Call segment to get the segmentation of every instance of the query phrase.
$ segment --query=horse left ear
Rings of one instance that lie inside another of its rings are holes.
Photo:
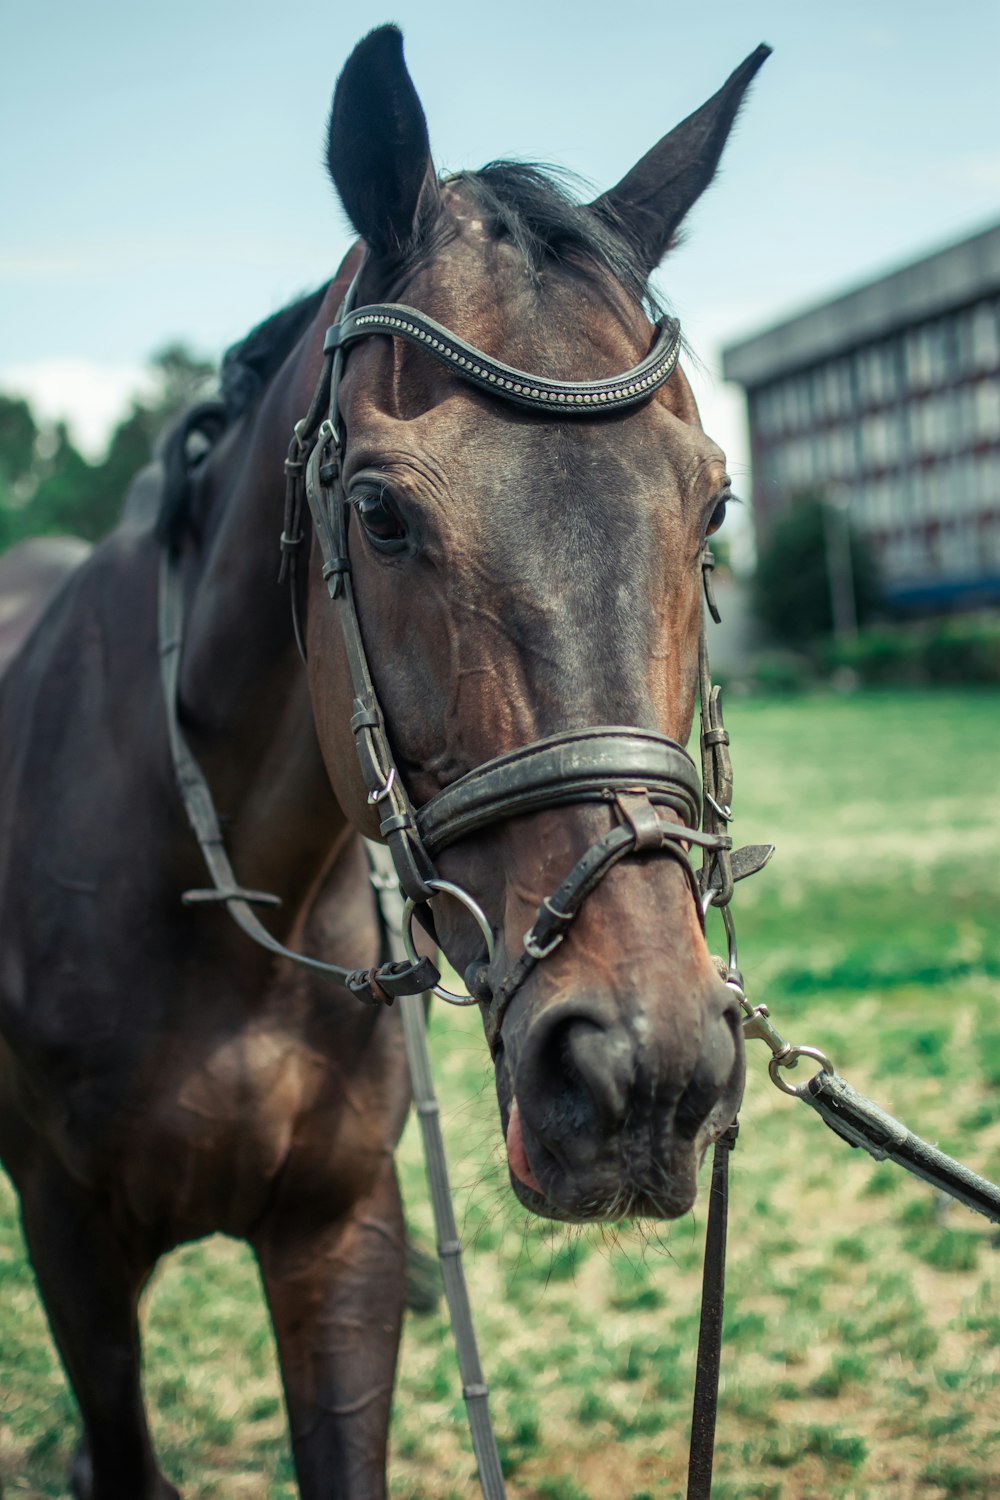
[[[624,229],[641,254],[648,275],[660,263],[684,217],[713,178],[746,90],[772,49],[762,44],[741,64],[716,94],[653,147],[615,187],[595,201],[590,207]]]
[[[421,222],[436,209],[439,199],[425,116],[403,58],[402,36],[398,28],[389,24],[373,31],[356,46],[344,67],[335,90],[328,129],[327,162],[329,173],[351,222],[377,259],[396,257],[411,242]]]

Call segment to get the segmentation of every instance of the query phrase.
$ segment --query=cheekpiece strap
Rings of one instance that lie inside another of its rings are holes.
[[[321,427],[305,468],[305,494],[322,554],[322,572],[329,594],[338,609],[354,697],[351,725],[370,805],[379,809],[381,835],[388,843],[403,893],[417,901],[426,901],[432,892],[427,880],[434,872],[418,836],[415,813],[403,782],[396,769],[368,663],[354,601],[347,533],[346,506],[341,477],[337,439],[336,372],[331,382],[331,413]]]
[[[680,325],[675,319],[663,318],[657,325],[657,338],[648,355],[632,369],[611,378],[584,382],[560,382],[519,370],[481,351],[424,314],[404,304],[369,304],[346,314],[326,332],[325,353],[345,350],[350,344],[372,334],[384,334],[400,338],[423,349],[469,383],[518,406],[551,413],[556,410],[560,417],[577,415],[592,417],[603,411],[621,410],[642,402],[671,377],[677,366],[681,344]]]

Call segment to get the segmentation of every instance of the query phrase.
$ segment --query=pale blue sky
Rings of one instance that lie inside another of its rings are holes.
[[[334,80],[353,43],[370,27],[392,18],[404,28],[408,61],[425,106],[436,158],[441,168],[473,167],[501,154],[554,161],[581,172],[601,189],[616,181],[659,136],[705,99],[761,39],[775,48],[751,95],[715,186],[691,215],[686,241],[666,265],[659,282],[705,367],[696,378],[706,426],[728,447],[736,474],[747,465],[738,401],[715,376],[721,343],[1000,217],[1000,6],[986,0],[813,4],[783,0],[702,5],[509,0],[486,8],[457,2],[338,5],[318,0],[177,0],[159,7],[111,0],[7,6],[1,74],[0,385],[29,387],[39,405],[72,409],[80,435],[94,437],[149,354],[175,336],[213,356],[286,299],[331,275],[350,238],[321,166],[325,120]]]

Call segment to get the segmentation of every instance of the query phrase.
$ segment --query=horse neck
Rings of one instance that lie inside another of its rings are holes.
[[[228,837],[234,857],[242,851],[258,870],[255,879],[278,885],[296,876],[308,887],[345,826],[323,767],[313,725],[306,674],[295,647],[288,585],[277,585],[284,498],[284,461],[293,424],[308,408],[321,368],[323,332],[332,318],[333,291],[314,324],[271,382],[254,410],[232,426],[206,461],[200,484],[207,507],[205,533],[198,555],[189,562],[191,578],[180,692],[181,712],[230,831]]]

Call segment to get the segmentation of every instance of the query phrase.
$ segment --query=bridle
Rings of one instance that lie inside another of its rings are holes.
[[[459,378],[493,396],[551,419],[595,418],[642,404],[674,374],[680,350],[679,324],[666,318],[657,323],[654,344],[640,364],[618,376],[589,382],[559,382],[516,369],[475,348],[421,312],[400,303],[355,306],[360,268],[324,341],[324,364],[309,410],[295,426],[287,458],[282,577],[290,575],[296,638],[305,654],[297,610],[296,559],[303,542],[303,499],[308,506],[322,555],[322,574],[340,622],[352,687],[351,725],[363,780],[405,900],[404,929],[408,959],[352,971],[287,949],[262,925],[251,908],[277,899],[240,886],[228,861],[209,789],[180,731],[176,709],[183,622],[183,598],[176,556],[165,550],[161,580],[161,659],[172,752],[181,794],[213,880],[212,890],[186,892],[185,903],[223,902],[243,929],[270,950],[339,981],[368,1004],[391,1004],[396,996],[433,991],[451,1004],[482,1004],[491,1052],[497,1053],[505,1013],[531,971],[557,948],[588,896],[618,862],[633,855],[663,854],[681,864],[703,928],[708,905],[727,906],[734,880],[761,867],[770,851],[761,845],[733,853],[727,823],[731,775],[717,688],[712,690],[703,630],[699,650],[702,697],[702,771],[706,796],[703,816],[697,767],[682,746],[658,733],[627,726],[593,726],[548,736],[485,762],[415,808],[393,756],[355,607],[348,541],[348,503],[343,484],[344,435],[339,400],[348,349],[370,335],[389,335],[424,349]],[[616,821],[583,853],[556,891],[542,901],[524,938],[523,950],[491,993],[482,978],[469,996],[444,990],[434,963],[417,955],[411,929],[415,911],[433,932],[426,905],[438,894],[451,894],[470,912],[483,934],[488,960],[493,958],[493,931],[488,918],[471,895],[439,875],[434,859],[460,839],[520,814],[576,803],[605,803]],[[707,546],[702,561],[706,598],[714,615],[710,576],[713,560]],[[697,875],[687,856],[690,845],[703,849],[703,864]]]

